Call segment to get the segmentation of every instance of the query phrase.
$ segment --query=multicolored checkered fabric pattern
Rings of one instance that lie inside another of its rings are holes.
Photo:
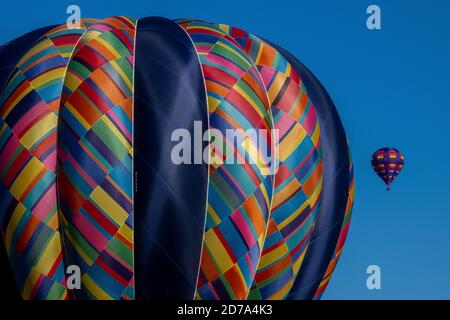
[[[24,299],[65,299],[67,295],[64,272],[57,204],[56,177],[56,147],[57,123],[60,98],[64,77],[71,52],[90,21],[83,20],[80,28],[70,30],[63,26],[52,29],[35,44],[20,60],[11,76],[0,101],[0,166],[1,174],[0,195],[0,215],[2,223],[2,233],[10,260],[16,275],[16,279]]]
[[[82,19],[80,29],[69,29],[64,25],[47,32],[18,62],[0,98],[0,219],[2,235],[18,285],[25,299],[101,299],[126,300],[135,298],[134,256],[140,254],[142,259],[151,259],[134,245],[134,187],[137,171],[133,164],[133,115],[136,20],[124,17],[114,17],[102,20]],[[193,20],[178,20],[174,23],[166,19],[180,33],[182,27],[194,44],[198,59],[186,59],[202,69],[203,75],[197,70],[201,90],[199,96],[207,99],[211,135],[207,210],[202,250],[188,253],[186,263],[193,266],[190,280],[192,293],[200,256],[196,293],[196,299],[282,299],[288,296],[302,266],[314,266],[303,262],[315,224],[321,199],[323,174],[322,148],[327,149],[322,125],[322,146],[319,120],[304,83],[295,69],[273,45],[239,28]],[[345,217],[332,260],[323,261],[323,267],[329,266],[314,296],[320,298],[340,257],[350,224],[354,195],[353,166],[350,165],[350,186],[348,198],[342,196],[342,206],[347,202]],[[373,155],[374,169],[389,185],[403,167],[403,155],[395,149],[383,149]],[[81,269],[81,290],[68,290],[64,268],[75,264]],[[151,51],[148,69],[161,57]],[[145,85],[153,95],[164,96],[152,85]],[[169,273],[153,275],[165,280]],[[174,52],[158,42],[164,52]]]
[[[75,264],[81,267],[82,290],[73,291],[75,298],[102,299],[133,299],[133,226],[132,203],[132,115],[133,93],[133,66],[135,21],[124,17],[113,17],[99,22],[91,26],[78,43],[70,61],[64,83],[61,105],[58,151],[58,181],[64,240],[68,264]]]
[[[282,299],[288,294],[300,268],[309,240],[313,227],[322,185],[322,158],[320,144],[320,130],[315,109],[298,74],[277,50],[257,37],[241,29],[221,24],[219,28],[235,39],[255,63],[262,77],[270,101],[274,124],[274,128],[279,130],[279,140],[277,144],[280,160],[279,169],[275,177],[275,186],[270,219],[263,250],[252,290],[249,299]]]
[[[211,128],[220,131],[225,137],[227,129],[241,129],[241,141],[250,141],[239,144],[235,153],[226,150],[225,145],[234,145],[234,141],[217,139],[213,146],[214,153],[226,163],[211,164],[205,236],[196,298],[207,299],[246,299],[254,277],[262,248],[269,214],[272,195],[272,180],[268,168],[270,164],[266,154],[261,154],[261,144],[270,152],[272,147],[271,132],[272,125],[269,104],[264,85],[256,67],[236,41],[216,26],[202,22],[194,21],[181,24],[191,37],[196,47],[203,70],[207,89]],[[257,141],[245,133],[246,129],[267,129],[267,135]],[[237,164],[241,158],[263,160],[255,163]],[[231,157],[233,164],[228,163]]]

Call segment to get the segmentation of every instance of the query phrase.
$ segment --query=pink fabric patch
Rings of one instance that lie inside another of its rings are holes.
[[[314,128],[316,121],[316,112],[314,106],[311,104],[309,108],[308,113],[304,120],[302,124],[305,129],[308,133],[310,136]]]
[[[19,147],[20,143],[18,139],[14,134],[9,140],[3,150],[0,154],[0,168],[3,170],[16,151]]]
[[[206,61],[212,62],[218,64],[226,69],[231,71],[236,74],[240,77],[244,74],[244,70],[240,69],[237,65],[228,60],[227,60],[222,57],[217,55],[218,54],[211,53],[206,57]]]
[[[42,101],[41,101],[33,107],[24,115],[23,115],[13,128],[13,131],[20,137],[21,137],[24,129],[28,126],[33,125],[36,120],[40,116],[45,113],[50,113],[50,110],[49,110],[47,105]]]
[[[265,85],[268,89],[268,87],[272,80],[275,75],[275,70],[271,68],[264,67],[260,70],[260,74]]]
[[[72,222],[74,226],[76,226],[79,231],[98,252],[102,251],[107,245],[109,240],[93,226],[91,222],[87,220],[81,212],[77,212],[77,213],[73,215],[73,219]]]
[[[279,112],[278,115],[279,115],[276,120],[276,123],[274,124],[275,128],[279,130],[279,140],[281,141],[290,128],[291,128],[296,121],[286,113],[284,112]]]
[[[54,182],[52,185],[42,197],[38,203],[35,206],[32,212],[33,215],[42,221],[46,219],[48,215],[56,205],[57,204],[56,193],[56,187]]]
[[[43,163],[50,171],[55,172],[56,170],[57,157],[56,156],[56,149],[49,154],[43,162]]]
[[[244,217],[243,218],[242,213],[240,210],[236,210],[230,217],[233,222],[238,229],[241,235],[244,239],[246,243],[248,248],[252,247],[256,241],[253,235],[253,233]]]

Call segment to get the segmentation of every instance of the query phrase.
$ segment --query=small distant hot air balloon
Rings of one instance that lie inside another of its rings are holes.
[[[404,165],[404,157],[403,153],[398,150],[394,148],[389,148],[385,147],[378,150],[373,153],[371,159],[371,163],[373,168],[376,173],[385,183],[387,187],[387,191],[390,191],[390,185],[402,170]]]

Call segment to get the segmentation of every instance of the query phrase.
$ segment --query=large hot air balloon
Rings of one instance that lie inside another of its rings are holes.
[[[353,171],[346,135],[333,101],[315,76],[298,60],[278,45],[235,27],[189,19],[173,20],[157,17],[141,18],[114,17],[101,20],[83,19],[79,29],[69,29],[66,25],[41,28],[0,47],[0,221],[5,253],[21,296],[26,299],[318,299],[324,291],[341,254],[349,226],[353,202]],[[183,159],[219,158],[223,161],[177,162],[173,160],[174,146],[184,134],[201,141],[182,153]],[[68,287],[67,267],[76,265],[80,271],[81,289]],[[231,139],[227,134],[229,129],[236,133]],[[262,132],[256,139],[251,130]]]
[[[372,154],[371,161],[372,166],[376,174],[383,180],[386,185],[388,191],[390,191],[391,184],[401,171],[404,165],[404,157],[403,153],[398,150],[394,148],[389,148],[386,147],[379,149]]]

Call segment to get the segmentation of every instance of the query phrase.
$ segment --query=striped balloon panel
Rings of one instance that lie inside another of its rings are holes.
[[[51,25],[36,29],[21,36],[17,38],[0,45],[0,59],[1,63],[0,74],[0,94],[2,93],[16,65],[20,59],[26,52],[30,50],[37,41],[49,31],[58,26],[59,25]]]
[[[217,139],[211,145],[211,158],[224,160],[211,162],[206,224],[200,271],[197,287],[197,299],[246,299],[252,283],[260,256],[268,220],[273,182],[268,170],[272,148],[271,131],[272,125],[269,104],[264,85],[256,66],[240,47],[238,43],[217,27],[211,24],[196,21],[181,23],[190,36],[197,50],[203,70],[207,90],[210,128],[216,132],[211,134]],[[226,136],[226,129],[240,129],[236,141]],[[246,130],[254,129],[267,130],[257,138]],[[236,152],[232,152],[232,145],[236,145]]]
[[[58,187],[65,248],[68,263],[80,266],[82,290],[74,290],[74,299],[132,299],[134,295],[133,272],[132,160],[133,55],[134,49],[135,21],[124,17],[113,17],[101,21],[91,26],[81,39],[74,52],[70,61],[64,83],[59,121],[58,166]]]
[[[17,63],[26,52],[32,48],[33,44],[55,26],[46,26],[25,34],[0,46],[0,96],[3,91]],[[12,268],[6,248],[4,244],[4,238],[2,234],[2,242],[0,245],[0,269],[4,278],[2,282],[2,287],[4,296],[14,300],[22,299],[22,295],[21,291],[17,285],[15,278],[15,273]],[[5,191],[2,183],[0,183],[0,199],[7,199],[8,195],[4,195]],[[0,210],[0,226],[3,226],[3,215],[6,210]]]
[[[57,118],[63,81],[70,54],[87,26],[83,20],[80,29],[67,29],[65,25],[54,28],[46,33],[18,62],[3,93],[0,103],[0,145],[1,195],[0,215],[4,216],[2,223],[2,231],[10,260],[16,275],[16,279],[24,299],[63,299],[67,298],[57,205],[56,178],[56,140]]]
[[[372,166],[378,176],[382,178],[385,183],[389,186],[403,168],[404,162],[404,157],[402,153],[396,149],[390,148],[382,148],[374,153],[372,156],[371,161]]]
[[[343,219],[345,215],[348,197],[349,183],[349,169],[348,145],[345,133],[336,108],[329,95],[314,75],[297,59],[281,47],[273,43],[267,41],[280,52],[298,73],[308,91],[309,96],[315,107],[320,127],[321,148],[323,152],[323,180],[318,212],[311,235],[311,239],[299,272],[286,299],[312,299],[320,283],[333,256],[341,229]]]
[[[283,299],[288,293],[297,275],[304,256],[317,212],[317,204],[320,198],[322,182],[322,166],[320,142],[320,130],[315,109],[298,74],[280,53],[274,48],[257,37],[241,29],[221,24],[220,28],[237,41],[258,67],[268,94],[274,122],[274,128],[279,130],[279,139],[277,143],[280,162],[278,171],[275,177],[275,187],[270,220],[262,254],[253,286],[249,298],[256,299]]]
[[[314,299],[317,300],[321,298],[327,287],[338,262],[342,253],[343,249],[348,233],[350,225],[352,215],[354,199],[354,185],[353,164],[350,156],[350,171],[349,178],[350,182],[349,187],[349,194],[348,196],[346,210],[344,218],[343,223],[339,236],[335,251],[326,271],[323,279],[314,295]]]

